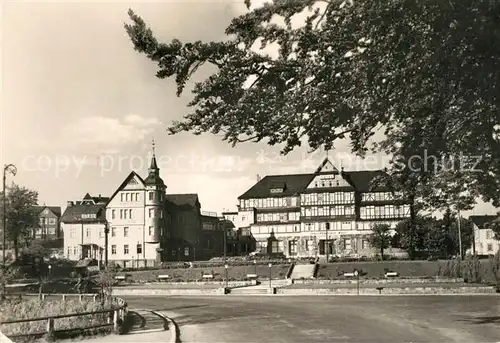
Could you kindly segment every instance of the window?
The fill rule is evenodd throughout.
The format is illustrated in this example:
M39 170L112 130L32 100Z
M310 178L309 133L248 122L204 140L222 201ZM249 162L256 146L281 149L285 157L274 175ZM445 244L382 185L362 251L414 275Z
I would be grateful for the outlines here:
M55 218L49 218L49 224L52 225L56 224L56 222Z
M104 237L104 228L100 228L99 231L99 236L100 238Z
M492 231L488 230L486 232L486 239L491 239L492 237Z
M132 219L132 209L129 209L129 219Z
M148 233L149 236L152 236L153 234L153 226L149 226Z
M116 215L116 210L113 209L111 213L112 217L112 219L115 219Z
M136 193L135 200L138 201L139 201L139 193Z
M78 247L74 246L76 247L73 247L73 254L76 255L78 254Z
M127 216L128 210L124 209L126 210L123 210L123 219L127 219Z
M366 249L369 248L369 244L367 239L363 239L362 242L362 249Z
M164 218L163 217L163 211L162 210L158 211L160 212L160 219Z
M111 254L114 255L116 254L116 245L112 245L111 248Z
M137 254L142 254L142 245L141 244L137 244Z
M70 238L74 238L76 235L76 228L71 228L70 231Z
M91 237L91 229L90 228L86 228L86 237Z
M129 253L129 245L124 245L124 255L128 255Z
M120 209L120 219L123 219L123 209Z
M297 241L295 240L291 240L293 241L289 241L289 254L292 255L296 255L297 253Z
M128 237L128 232L129 228L128 227L124 227L124 237Z
M71 251L72 251L71 247L68 246L67 249L67 254L68 256L71 255Z
M154 209L149 209L149 218L154 218Z
M344 249L349 250L351 249L351 239L344 239Z
M491 244L487 244L487 251L490 252L493 250L493 245Z
M184 251L184 255L187 256L189 256L189 247L185 247Z
M149 199L150 201L154 200L154 192L149 192Z
M111 236L114 237L116 236L116 229L117 228L113 227L111 229Z
M125 201L128 202L129 200L129 193L126 193L125 196Z
M278 253L280 252L279 247L279 241L272 241L272 246L271 244L272 251L270 252L274 253Z

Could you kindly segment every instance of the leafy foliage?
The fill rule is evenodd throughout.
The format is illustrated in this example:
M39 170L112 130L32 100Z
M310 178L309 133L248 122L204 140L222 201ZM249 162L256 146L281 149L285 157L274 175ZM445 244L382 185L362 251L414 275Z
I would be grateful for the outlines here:
M282 144L284 154L301 145L305 137L312 149L331 148L338 139L350 137L353 152L362 156L370 149L405 156L426 151L437 157L434 171L416 176L418 185L424 185L427 179L434 181L425 188L441 199L451 195L461 202L478 194L500 205L500 142L494 138L500 119L498 91L499 86L500 46L499 3L486 0L472 1L357 0L353 1L275 0L233 19L226 30L227 40L219 42L182 42L174 38L169 44L158 41L141 17L129 10L131 23L124 25L135 49L158 65L157 78L175 78L178 96L201 65L209 64L215 67L215 72L205 80L196 82L192 91L191 112L180 122L175 122L168 130L173 134L183 132L223 134L223 139L234 145L240 142L268 140L271 145ZM385 139L377 143L370 139L378 131L384 132ZM456 164L450 168L442 159L450 157ZM416 186L414 180L408 184L408 190ZM278 51L273 56L269 51L274 48ZM467 195L460 194L466 185ZM482 172L470 172L473 167Z
M369 237L369 241L370 245L378 249L380 252L381 259L383 260L384 256L384 250L390 246L391 240L391 230L388 224L375 224L372 228L372 233Z
M399 222L396 228L396 233L393 238L393 246L405 249L410 249L412 244L414 244L414 249L418 251L423 251L432 254L436 254L440 257L447 258L458 254L460 250L459 246L458 229L458 218L451 210L447 210L442 219L438 220L435 218L429 217L417 216L415 231L410 231L411 224L409 219ZM462 252L464 252L471 246L473 238L473 225L468 219L461 218L460 225Z
M38 201L38 192L26 188L15 184L13 184L8 190L6 199L7 239L13 243L14 249L14 253L16 260L19 256L20 246L22 241L29 241L31 229L38 226L38 214L34 206L36 206Z

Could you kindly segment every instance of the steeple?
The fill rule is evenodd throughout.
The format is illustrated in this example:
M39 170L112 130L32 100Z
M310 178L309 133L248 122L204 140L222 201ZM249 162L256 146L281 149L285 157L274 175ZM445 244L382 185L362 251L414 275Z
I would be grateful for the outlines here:
M152 156L150 166L148 170L148 175L146 179L144 180L146 185L153 185L165 187L164 183L160 176L159 170L156 159L155 152L155 142L153 137L152 144Z
M155 142L153 137L152 144L152 156L150 166L148 170L149 174L155 173L153 174L158 174L159 172L156 160L155 151Z

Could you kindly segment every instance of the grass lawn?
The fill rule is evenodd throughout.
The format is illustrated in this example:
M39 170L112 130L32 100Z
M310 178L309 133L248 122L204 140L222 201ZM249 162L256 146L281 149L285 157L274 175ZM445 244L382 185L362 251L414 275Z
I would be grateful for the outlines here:
M418 288L423 287L427 288L432 287L447 288L470 287L485 286L483 285L472 284L462 283L436 283L414 284L404 284L393 283L389 284L359 284L360 288L369 289L375 289L379 287L390 288ZM296 284L288 286L286 288L299 289L356 289L358 285L354 284L310 284L312 285Z
M212 268L188 268L168 269L154 270L134 271L118 274L125 274L130 275L129 280L134 283L154 282L158 281L157 276L160 275L170 275L168 282L182 282L205 281L223 281L225 277L225 271L224 267L216 267ZM269 278L269 267L266 265L259 265L255 266L229 266L228 271L228 281L242 281L247 279L247 274L257 274L259 278ZM289 264L279 264L281 265L276 265L271 268L271 275L273 279L284 279L290 266ZM201 278L203 274L211 274L215 277L209 280Z
M461 268L453 261L447 261L441 260L439 261L389 261L367 262L341 262L325 264L320 265L318 272L317 278L322 279L333 279L342 278L341 274L344 272L352 272L355 268L365 273L364 277L369 278L379 278L383 277L385 269L392 271L398 272L401 277L434 277L438 276L443 277L468 277L466 262L462 262ZM491 272L490 262L487 260L480 260L479 274L483 282L493 282L494 278Z

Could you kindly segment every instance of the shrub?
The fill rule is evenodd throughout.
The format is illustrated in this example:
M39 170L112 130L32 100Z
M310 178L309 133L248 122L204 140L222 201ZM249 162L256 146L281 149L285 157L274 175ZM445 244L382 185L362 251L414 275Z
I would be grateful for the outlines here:
M480 268L481 268L479 259L477 256L473 256L469 254L469 256L468 254L463 262L463 275L467 282L475 283L479 283L482 281L481 278L481 272Z
M496 285L497 291L500 291L500 251L497 251L495 255L489 258L490 269L494 279Z

